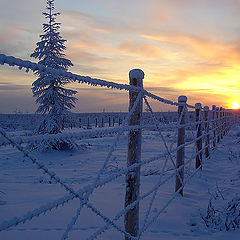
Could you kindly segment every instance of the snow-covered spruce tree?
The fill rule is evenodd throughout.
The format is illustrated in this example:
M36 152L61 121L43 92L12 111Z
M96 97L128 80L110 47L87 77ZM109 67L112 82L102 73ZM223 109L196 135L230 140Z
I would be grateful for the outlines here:
M36 71L35 73L39 78L33 82L32 92L34 97L37 97L36 102L39 106L36 112L39 113L45 114L45 118L41 123L37 130L37 134L45 134L43 133L55 134L60 133L64 126L65 119L68 114L70 109L74 107L74 104L77 99L72 96L78 92L63 87L72 80L61 76L54 76L54 74ZM39 63L47 67L50 67L55 69L67 71L67 69L73 65L70 60L65 58L64 50L66 49L65 44L66 40L61 37L59 30L61 23L56 22L56 17L61 14L55 11L54 4L54 0L47 0L46 12L42 12L48 22L43 24L43 34L39 36L41 40L36 44L37 46L31 56L39 60Z

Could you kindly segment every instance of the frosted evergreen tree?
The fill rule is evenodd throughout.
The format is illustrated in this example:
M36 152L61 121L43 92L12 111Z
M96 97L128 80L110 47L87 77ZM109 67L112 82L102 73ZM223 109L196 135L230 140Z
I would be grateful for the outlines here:
M41 73L37 70L35 73L39 78L33 82L32 92L34 97L37 97L36 102L39 106L36 112L39 113L46 114L44 119L37 130L39 134L47 133L54 134L60 133L64 126L64 121L70 109L74 107L74 104L77 99L72 96L78 92L63 87L72 80L61 76L55 76L50 73ZM59 30L61 23L56 22L56 17L61 14L55 11L54 4L54 0L47 0L46 12L42 12L48 22L43 24L43 34L39 36L41 40L36 44L37 46L31 56L39 60L39 63L44 65L44 66L66 71L69 67L73 66L70 60L65 58L64 50L66 49L65 44L66 40L61 37Z

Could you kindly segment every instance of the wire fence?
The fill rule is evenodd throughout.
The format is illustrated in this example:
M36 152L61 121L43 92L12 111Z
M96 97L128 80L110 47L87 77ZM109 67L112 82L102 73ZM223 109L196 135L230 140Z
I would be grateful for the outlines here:
M232 112L215 106L210 111L208 107L202 108L201 104L189 105L185 96L180 96L177 103L155 95L145 90L141 84L145 74L140 70L131 70L130 75L130 85L119 84L89 77L76 75L69 72L48 68L43 65L0 54L0 64L5 64L29 70L49 73L56 77L60 75L70 78L74 81L91 85L112 88L129 91L130 102L129 111L120 126L111 128L91 129L75 133L48 134L44 135L11 137L0 127L1 139L0 146L10 144L24 154L36 168L46 174L66 191L66 195L29 212L20 217L6 220L0 224L0 232L38 217L58 207L68 204L74 199L79 199L79 206L61 237L62 240L67 239L74 226L81 215L84 207L88 208L97 216L102 219L105 224L85 239L89 240L96 239L108 229L113 228L122 234L126 240L132 239L136 240L141 238L146 230L152 225L179 194L184 196L184 189L187 184L203 167L205 161L210 158L216 146L227 133L235 122L236 118ZM115 136L108 152L92 183L79 189L75 190L24 148L25 144L38 143L63 139L82 139L106 136ZM125 206L112 217L107 216L90 202L89 198L93 195L96 190L117 179L126 175ZM171 141L167 140L162 123L157 118L148 100L150 99L177 107L178 117L173 129L175 133ZM128 148L127 165L107 175L104 174L121 136L128 132ZM160 153L145 159L141 158L142 132L154 128L159 137L159 142L164 146ZM148 174L155 174L156 178L154 185L143 193L140 188L140 169L155 162L161 166L157 171ZM161 187L174 179L175 185L175 190L164 204L156 211L153 207ZM139 219L139 203L150 196L150 200L142 220ZM142 115L143 103L147 107L152 124L148 125L142 123ZM190 108L194 113L195 117L190 121L185 117ZM119 224L119 218L124 218L124 224Z

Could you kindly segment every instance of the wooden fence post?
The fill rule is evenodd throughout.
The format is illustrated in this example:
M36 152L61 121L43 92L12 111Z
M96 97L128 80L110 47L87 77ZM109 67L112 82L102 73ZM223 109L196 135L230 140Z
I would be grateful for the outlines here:
M222 108L222 132L221 136L222 140L224 136L225 122L224 111L224 108Z
M229 131L232 125L232 112L230 112L229 117Z
M197 148L196 163L196 169L198 169L200 167L202 170L202 132L201 115L201 105L200 103L196 103L195 106L196 121L197 137L201 139L197 139L196 144Z
M229 115L229 131L232 125L232 112L230 112Z
M224 108L220 107L220 138L223 139L223 109Z
M126 174L126 186L125 203L125 207L131 204L137 200L139 196L140 182L140 167L133 169ZM141 161L141 151L142 133L142 129L137 130L130 130L128 138L128 147L127 166L130 166ZM126 213L124 217L125 231L135 237L137 236L139 229L139 202L131 209ZM129 72L129 80L131 85L143 88L143 84L144 72L139 69L134 69ZM136 125L140 125L140 121L142 116L143 101L141 97L141 99L135 110L131 116L129 120L129 126ZM139 92L129 91L129 111L131 110L135 102ZM131 240L127 237L125 237L125 240Z
M226 108L225 113L225 136L227 134L228 130L228 111Z
M88 116L87 121L87 128L90 129L90 120Z
M229 123L229 128L228 129L230 130L232 122L231 121L232 117L232 113L230 111L229 113L229 121L228 119Z
M227 109L225 113L225 117L226 119L225 118L226 124L226 135L228 132L228 110Z
M223 107L223 136L227 135L226 134L226 111Z
M95 122L95 126L97 129L98 125L98 119L96 117Z
M213 146L215 149L216 145L216 105L212 105L212 121L213 135Z
M204 108L204 127L206 136L205 147L205 157L208 158L210 154L209 153L210 140L209 129L209 108L210 107L206 106Z
M229 113L227 109L226 114L226 135L228 133L228 129L229 119Z
M185 144L185 117L187 97L185 96L179 96L178 99L178 103L180 104L178 107L178 121L180 120L178 128L177 147L179 147ZM175 192L176 192L182 187L183 187L184 177L184 155L185 147L181 147L181 148L177 150L176 168L178 168L182 167L181 169L177 170L175 188ZM182 195L183 197L183 188L178 192Z
M219 107L216 107L216 127L217 139L217 143L219 143L220 139L220 129L219 114Z

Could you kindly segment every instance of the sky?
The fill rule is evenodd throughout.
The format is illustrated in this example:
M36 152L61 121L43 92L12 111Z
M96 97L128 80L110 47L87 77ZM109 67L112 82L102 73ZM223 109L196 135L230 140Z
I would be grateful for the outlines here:
M62 23L60 30L62 37L67 40L65 53L67 58L71 60L74 65L69 71L81 75L128 84L128 74L131 69L139 68L145 72L144 87L155 94L176 102L179 95L187 95L188 103L193 105L198 102L210 107L214 104L226 108L231 108L240 104L240 23L240 0L106 0L55 0L55 8L62 14L56 19ZM17 57L28 60L37 61L29 56L34 50L42 32L42 24L46 21L42 13L46 4L46 0L0 0L0 53ZM15 112L32 113L36 111L37 107L31 91L31 84L37 78L32 74L5 65L0 67L0 113L11 113ZM126 111L128 104L128 96L126 92L72 83L67 87L78 91L76 105L73 111L78 112ZM176 110L168 105L151 102L156 111Z

